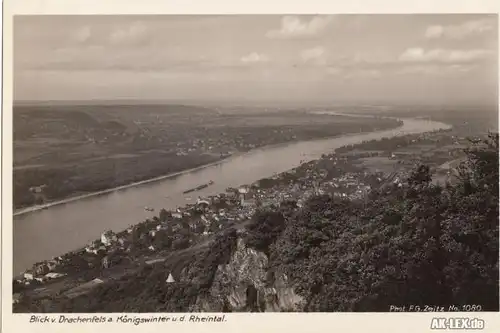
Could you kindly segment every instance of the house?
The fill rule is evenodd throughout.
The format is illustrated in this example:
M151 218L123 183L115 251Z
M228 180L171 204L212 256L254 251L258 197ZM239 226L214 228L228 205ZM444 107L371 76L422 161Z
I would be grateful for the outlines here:
M239 188L238 191L241 194L245 194L249 192L249 188L247 186L243 186Z
M243 207L255 206L256 204L256 200L254 199L245 199L244 196L241 196L240 201L240 205Z
M122 238L120 238L119 237L118 242L121 246L124 246L126 242L126 240Z
M202 215L201 218L201 220L206 224L204 225L209 225L211 222L204 216L206 215Z
M45 278L50 279L54 279L62 277L66 275L66 274L52 272L47 274L46 273Z
M49 270L50 271L52 271L57 267L58 263L56 260L51 260L46 263Z
M40 275L44 275L50 272L50 270L47 264L46 263L43 263L36 265L34 270L35 274Z
M196 203L198 208L201 209L206 209L210 206L210 202L206 200L199 198L198 199Z
M101 241L105 246L109 246L115 242L117 241L117 237L115 233L110 230L105 232L101 235Z
M148 248L149 250L154 251L155 251L155 247L152 245L151 244Z
M97 255L98 254L100 253L98 252L105 253L107 252L107 248L103 245L104 246L100 246L100 247L93 250L93 253Z
M32 280L34 279L34 275L32 273L26 272L25 271L24 275L23 275L26 280Z

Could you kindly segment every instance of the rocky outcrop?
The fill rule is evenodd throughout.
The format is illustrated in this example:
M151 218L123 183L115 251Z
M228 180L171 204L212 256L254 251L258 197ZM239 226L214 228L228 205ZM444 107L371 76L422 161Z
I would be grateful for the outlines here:
M207 293L200 295L192 311L216 312L221 311L242 312L240 311L264 312L302 311L306 301L294 291L288 280L286 275L269 269L267 256L263 253L245 246L243 240L239 237L236 249L233 253L228 264L218 266L211 286Z

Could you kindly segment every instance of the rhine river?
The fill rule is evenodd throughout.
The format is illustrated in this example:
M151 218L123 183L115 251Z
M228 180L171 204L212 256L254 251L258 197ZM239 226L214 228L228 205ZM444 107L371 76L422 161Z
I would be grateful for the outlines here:
M54 205L43 209L27 211L15 214L13 224L13 273L16 275L38 261L48 259L82 247L86 244L98 238L103 231L110 229L118 232L130 226L158 214L161 208L172 209L193 202L186 199L224 192L226 188L250 183L299 166L301 162L317 159L324 153L330 153L342 146L359 143L363 141L450 128L447 124L422 119L401 119L403 126L390 130L345 135L333 138L310 141L297 142L253 150L248 153L231 157L219 163L156 181L119 189L108 193ZM200 191L184 194L183 191L205 183L214 180L214 184ZM145 211L145 206L155 208L154 212Z

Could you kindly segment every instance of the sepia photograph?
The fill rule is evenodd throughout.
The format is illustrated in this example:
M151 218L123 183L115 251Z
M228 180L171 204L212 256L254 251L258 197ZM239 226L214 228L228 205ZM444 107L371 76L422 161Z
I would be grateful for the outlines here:
M13 17L12 200L12 276L3 278L12 281L12 310L13 314L138 313L216 313L208 321L225 321L224 313L305 312L499 312L499 255L498 16L494 14L283 14L177 15L17 15Z

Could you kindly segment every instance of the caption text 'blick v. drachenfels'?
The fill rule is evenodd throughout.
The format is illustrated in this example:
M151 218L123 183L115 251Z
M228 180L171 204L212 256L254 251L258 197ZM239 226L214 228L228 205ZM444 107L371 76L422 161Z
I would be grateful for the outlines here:
M225 315L213 315L207 316L193 315L171 316L164 316L160 315L154 316L146 316L142 317L122 315L112 316L68 316L62 315L58 316L40 315L31 315L29 323L48 324L70 324L115 323L126 323L136 325L148 323L157 323L182 322L199 323L222 322L226 321Z

